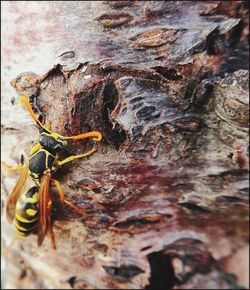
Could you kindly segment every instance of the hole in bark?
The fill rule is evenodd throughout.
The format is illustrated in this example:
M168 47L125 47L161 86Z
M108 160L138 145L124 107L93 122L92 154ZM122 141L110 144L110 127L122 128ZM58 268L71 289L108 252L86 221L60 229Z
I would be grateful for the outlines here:
M215 201L218 202L224 203L225 202L230 202L230 203L242 201L241 200L239 197L233 196L219 196L217 197L216 197Z
M19 275L20 280L24 279L27 275L26 269L25 271L24 268L21 272L20 277Z
M145 99L142 97L136 97L134 98L129 100L130 105L131 104L138 103L139 101L143 101Z
M134 110L138 109L143 106L143 102L138 102L140 103L137 103L132 106L132 110Z
M240 38L242 34L242 31L244 27L244 26L242 19L232 30L232 32L231 37L229 41L230 47L234 48L239 42Z
M70 284L70 286L73 288L76 281L76 276L73 276L71 277L66 281Z
M197 84L197 81L195 80L190 82L186 85L185 92L183 99L186 100L191 100L194 92L196 88Z
M156 114L156 115L144 117L143 121L148 121L156 119L160 117L161 113L160 112Z
M165 255L164 253L160 252L153 252L147 256L149 261L151 270L150 283L145 289L148 290L171 290L173 287L176 281L175 275L174 274L174 270L171 261L171 256L169 255Z
M171 214L164 214L164 216L168 218L172 218L174 216Z
M105 272L107 272L113 276L115 276L116 279L124 281L133 277L141 273L144 273L144 271L138 267L133 265L121 265L121 267L105 266L102 267L107 271Z
M169 69L165 67L159 66L155 66L157 67L153 67L153 69L165 78L169 80L178 80L182 79L182 76L178 74L176 70L174 69Z
M39 114L38 119L43 125L45 118L43 115L40 115Z
M194 97L192 101L193 103L194 108L200 112L205 106L208 103L212 96L213 90L214 89L213 85L209 83L205 83L203 88L202 86L201 89L194 92Z
M145 246L147 247L143 247L141 250L141 251L145 251L153 247L151 246Z
M70 129L70 125L67 121L64 125L64 128L67 133Z
M248 195L249 193L249 188L247 187L248 188L243 188L239 190L239 194Z
M109 83L105 86L104 93L104 97L103 118L104 122L105 120L106 127L105 138L111 143L118 149L125 140L126 139L126 135L124 131L125 130L122 130L120 126L116 125L115 129L109 118L109 114L113 111L118 101L118 93L116 87L112 84L114 83Z
M223 54L225 50L228 46L228 44L224 35L220 35L218 29L216 29L213 31L207 36L206 41L206 48L208 55L214 55Z
M188 203L179 203L180 205L181 206L191 210L194 212L199 212L203 213L201 212L206 213L210 211L208 210L203 208L196 204Z
M145 120L145 118L149 117L153 116L152 115L156 110L157 109L153 106L146 106L142 108L138 111L137 111L136 115L139 120Z
M159 223L159 220L152 220L152 221L141 218L142 219L130 219L123 222L117 222L119 223L115 224L115 227L119 228L123 229L121 228L126 228L132 226L139 228L144 227L146 225L150 224L154 224Z

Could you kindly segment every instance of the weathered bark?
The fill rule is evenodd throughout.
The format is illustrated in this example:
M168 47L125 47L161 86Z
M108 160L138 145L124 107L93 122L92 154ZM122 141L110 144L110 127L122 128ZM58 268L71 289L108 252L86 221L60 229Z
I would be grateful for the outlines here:
M50 120L55 131L68 136L99 129L104 138L96 153L87 158L73 162L59 170L55 175L60 181L68 199L76 203L89 213L91 219L83 219L62 204L58 199L55 190L51 188L53 199L53 218L57 249L51 250L48 236L41 248L37 247L36 236L18 240L4 260L4 287L15 289L71 289L229 289L248 288L248 150L249 103L248 98L248 3L243 1L177 1L163 2L159 1L37 2L2 2L3 35L2 140L2 160L12 166L20 162L20 156L28 157L29 149L38 136L37 130L19 103L15 93L11 91L10 82L18 94L29 97L34 109L43 121ZM2 204L4 208L7 195L15 183L16 177L2 170ZM75 154L92 147L92 141L73 143L66 154ZM13 225L8 225L3 214L3 245L9 244L14 232ZM27 75L33 75L32 82L28 80Z

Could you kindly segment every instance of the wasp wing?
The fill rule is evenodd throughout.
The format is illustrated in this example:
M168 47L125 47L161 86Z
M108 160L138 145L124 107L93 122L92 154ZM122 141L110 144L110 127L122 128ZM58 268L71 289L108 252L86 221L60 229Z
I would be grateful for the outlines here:
M49 187L51 176L51 174L45 174L42 178L38 194L39 198L38 207L39 205L39 214L38 235L38 246L41 246L46 235L48 228L50 225L50 218L52 202L50 196L49 191Z
M6 203L6 212L7 218L9 222L12 222L15 216L15 207L18 200L21 194L27 179L29 172L28 168L26 165L22 170L19 178L14 188L7 198Z

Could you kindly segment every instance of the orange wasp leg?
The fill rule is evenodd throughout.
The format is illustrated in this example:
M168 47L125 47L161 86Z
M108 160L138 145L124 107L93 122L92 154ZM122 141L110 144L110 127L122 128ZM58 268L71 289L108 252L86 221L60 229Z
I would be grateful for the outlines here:
M12 167L8 165L4 162L2 162L2 164L8 172L19 171L19 170L23 170L26 166L16 166Z
M93 137L93 140L96 141L101 141L102 139L102 134L100 132L96 131L91 131L93 132L89 132L74 136L66 137L63 136L64 139L68 139L77 140Z
M65 199L65 196L60 185L59 181L53 179L51 180L57 188L59 194L60 200L64 202L66 204L72 208L76 211L83 216L88 217L88 214L83 210L70 202Z
M57 161L57 164L60 166L73 160L84 157L88 156L95 152L97 150L95 147L93 148L89 151L86 151L88 152L82 154L76 155L71 156L61 161Z

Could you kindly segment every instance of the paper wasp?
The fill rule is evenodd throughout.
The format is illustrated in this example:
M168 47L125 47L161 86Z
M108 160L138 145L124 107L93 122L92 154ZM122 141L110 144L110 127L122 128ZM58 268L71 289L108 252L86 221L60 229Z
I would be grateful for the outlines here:
M39 128L40 133L39 142L34 145L30 152L29 157L24 166L8 167L9 171L20 170L20 176L14 188L7 199L6 213L8 221L12 222L15 217L17 236L27 236L32 233L37 233L38 237L38 246L41 245L46 235L47 231L50 233L52 247L55 248L55 240L51 220L52 199L49 192L49 188L51 183L55 185L58 191L60 199L83 216L88 216L83 210L65 199L64 194L58 181L52 178L53 173L61 166L73 160L87 156L96 151L95 147L85 153L77 155L73 155L63 160L58 160L58 153L64 150L68 145L68 140L78 140L91 137L95 141L101 141L102 135L99 131L94 131L74 136L66 137L51 131L50 123L47 122L44 127L32 109L28 99L22 95L19 100L24 105ZM29 175L36 184L24 193L23 190Z

